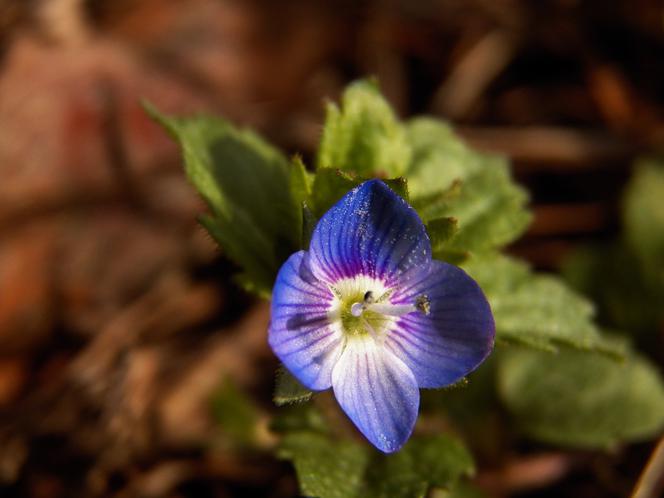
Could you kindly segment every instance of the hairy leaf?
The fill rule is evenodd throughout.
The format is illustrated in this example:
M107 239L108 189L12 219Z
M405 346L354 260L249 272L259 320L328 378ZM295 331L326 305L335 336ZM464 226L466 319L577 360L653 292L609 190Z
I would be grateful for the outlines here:
M411 152L403 129L390 106L380 93L375 82L359 81L349 86L343 94L341 108L332 103L328 104L325 124L318 154L318 168L335 168L355 173L362 177L394 177L401 176L409 163Z
M401 451L386 456L363 444L342 440L334 440L327 436L308 432L289 433L282 442L280 457L292 460L295 466L302 494L322 498L423 498L431 486L446 488L453 486L461 476L471 475L474 471L472 457L458 441L442 435L411 439Z
M313 182L310 204L316 217L319 218L326 212L348 192L360 184L362 182L349 174L339 169L325 168L319 168L316 172Z
M432 251L434 254L444 250L446 245L456 234L458 230L458 220L453 217L445 217L432 219L425 225L431 241Z
M499 362L498 377L500 394L522 430L536 439L555 444L591 448L608 448L620 442L644 439L654 436L664 430L664 385L655 368L645 359L636 355L629 355L624 362L617 362L605 356L562 348L558 354L512 349L503 352Z
M652 285L652 274L648 275L639 270L641 262L635 254L622 244L605 244L583 247L568 255L563 266L563 274L573 287L593 299L598 309L598 318L600 322L630 333L642 348L653 350L658 347L658 338L655 332L664 319L664 309L661 305L664 300L664 288Z
M392 455L379 457L375 463L369 467L367 476L370 489L363 496L379 498L396 498L425 497L430 487L448 488L454 485L460 476L468 476L474 473L474 464L471 456L468 452L458 441L442 435L428 437L414 438L400 451Z
M599 351L619 356L621 352L620 346L602 336L592 321L594 311L592 305L581 296L570 289L559 279L553 276L533 274L525 264L504 256L493 255L485 258L474 258L462 265L477 281L487 296L493 312L496 325L497 340L501 341L520 344L555 352L561 344L588 351Z
M178 141L182 148L187 176L207 203L211 212L202 218L202 223L224 250L243 270L240 280L247 287L263 295L269 295L277 272L284 260L302 245L302 204L306 190L306 174L300 164L288 161L283 155L252 132L237 129L221 118L206 116L187 118L173 118L162 115L148 106L148 111Z
M412 160L407 173L411 201L425 221L442 217L453 217L458 220L458 231L441 250L458 253L471 252L481 252L506 245L523 233L532 218L525 207L528 197L525 191L512 181L507 163L498 157L481 154L471 150L455 135L447 125L429 118L419 118L407 123L407 136L413 148Z
M281 442L279 453L280 458L291 460L294 464L302 495L320 498L352 498L360 496L359 492L362 488L364 483L364 474L370 460L370 454L365 448L351 441L331 441L327 436L306 432L287 434Z
M624 231L622 240L585 247L577 250L567 257L563 267L563 274L573 286L592 298L597 303L600 322L633 334L642 349L653 350L659 346L656 331L664 319L664 260L664 211L661 201L664 197L664 163L644 160L637 163L634 175L630 181L624 196Z

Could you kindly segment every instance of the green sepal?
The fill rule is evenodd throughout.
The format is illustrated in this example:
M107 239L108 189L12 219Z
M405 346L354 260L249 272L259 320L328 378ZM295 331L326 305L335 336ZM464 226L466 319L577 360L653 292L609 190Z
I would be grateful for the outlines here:
M452 241L458 232L458 220L453 217L445 217L432 219L425 225L431 241L432 251L432 258L445 261L449 263L457 265L463 262L469 256L469 252L456 249L452 246Z
M319 218L324 214L347 193L362 182L350 174L339 169L325 168L319 168L316 172L314 177L310 204L314 214Z
M289 404L305 402L312 398L314 392L308 389L304 386L281 364L276 373L275 388L273 399L274 403L278 406Z

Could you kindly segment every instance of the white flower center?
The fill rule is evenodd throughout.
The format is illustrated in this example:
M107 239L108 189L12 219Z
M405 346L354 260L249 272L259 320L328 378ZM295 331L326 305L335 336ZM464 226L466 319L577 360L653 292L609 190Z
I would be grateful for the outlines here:
M408 313L419 312L429 315L429 301L427 295L418 296L413 303L394 304L389 300L394 290L388 288L379 280L362 275L352 278L348 278L338 281L330 288L334 296L332 303L328 311L328 317L331 323L339 327L346 336L354 336L368 334L377 339L382 338L391 328L397 318Z

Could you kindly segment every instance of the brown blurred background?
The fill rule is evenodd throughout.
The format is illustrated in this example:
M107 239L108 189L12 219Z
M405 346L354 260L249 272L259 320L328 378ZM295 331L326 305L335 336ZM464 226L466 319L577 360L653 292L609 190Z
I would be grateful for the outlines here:
M0 496L60 497L79 496L293 496L297 488L289 467L258 453L237 458L217 450L226 444L209 411L209 400L224 377L253 394L258 403L260 444L269 449L274 442L266 427L275 361L265 342L267 309L230 283L231 266L194 221L203 206L183 177L178 149L144 114L138 100L144 97L168 113L216 112L239 124L253 127L288 152L301 152L310 164L321 130L324 98L336 99L349 80L375 74L387 96L402 117L426 113L452 121L470 145L511 156L517 179L530 189L535 219L526 237L510 250L545 270L555 270L566 253L582 242L607 240L619 230L618 201L634 157L664 145L664 6L657 0L580 1L453 0L318 1L296 0L0 0ZM619 497L632 482L609 482Z

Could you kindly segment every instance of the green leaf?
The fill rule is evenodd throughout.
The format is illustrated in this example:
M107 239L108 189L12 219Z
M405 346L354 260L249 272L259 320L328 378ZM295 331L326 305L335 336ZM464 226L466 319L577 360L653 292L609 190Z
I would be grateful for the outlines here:
M432 258L446 261L453 264L459 264L468 257L468 253L454 248L451 242L458 232L458 220L453 217L445 217L432 219L425 225L431 241L432 251Z
M446 191L458 180L462 181L482 170L485 157L467 148L448 124L432 118L420 117L409 121L405 124L407 137L413 151L410 163L407 170L410 191L412 199L419 199L437 196Z
M277 371L275 390L273 400L278 407L286 404L297 403L307 401L313 396L314 392L304 387L282 364Z
M446 124L429 118L419 118L407 123L407 137L413 149L413 156L406 175L412 203L426 222L444 216L458 219L458 233L447 244L446 250L458 253L486 251L503 246L519 237L530 223L531 215L525 208L528 199L527 192L512 181L507 163L501 158L478 153L465 146Z
M452 216L459 220L459 231L451 242L452 249L480 252L502 247L516 239L524 232L531 220L531 215L524 207L528 197L524 190L514 184L511 179L507 165L501 161L496 161L494 165L489 165L481 172L471 176L461 183L461 191L459 197L442 206L435 216Z
M366 81L359 81L349 86L343 93L341 109L331 102L327 106L326 119L318 155L317 164L319 168L336 168L346 171L353 172L362 177L396 177L402 175L410 160L411 151L406 139L404 131L390 106L385 100L374 83Z
M398 177L396 178L386 179L382 181L389 186L392 190L408 202L409 200L409 195L408 184L407 180L403 177Z
M588 351L598 351L617 356L621 356L621 348L613 341L608 340L602 336L592 321L594 312L592 304L570 289L559 279L553 276L533 274L525 264L504 256L493 255L482 258L477 257L466 262L463 266L468 273L475 278L489 300L496 324L496 338L500 341L515 343L555 352L560 344Z
M290 175L290 190L293 196L297 199L306 199L310 195L313 181L313 175L307 171L302 159L299 155L295 155L291 160Z
M664 162L653 160L642 160L636 164L635 172L627 187L624 199L624 223L627 242L632 250L639 258L642 263L642 271L657 288L664 289L664 201Z
M655 368L646 359L633 354L623 362L616 362L605 356L564 349L557 354L514 349L503 351L500 357L498 372L499 391L506 405L515 418L522 431L539 440L560 445L589 448L608 448L620 442L645 439L656 436L664 429L664 386Z
M290 189L294 198L302 200L301 208L302 214L302 220L301 224L302 228L301 238L299 248L304 250L308 249L311 236L317 220L314 214L307 203L307 199L310 199L313 187L314 175L308 172L300 156L297 155L292 158L292 163L290 181Z
M365 448L351 441L331 441L328 437L313 433L304 432L300 433L289 433L282 440L278 454L280 458L291 460L294 464L302 495L321 498L347 498L360 497L359 492L363 486L363 478L370 459L370 454Z
M453 217L445 217L443 218L437 218L430 221L426 224L427 231L430 237L432 249L434 253L443 249L445 245L458 231L458 220Z
M402 450L391 455L377 458L368 469L367 480L369 484L369 488L365 494L359 495L375 498L396 498L425 497L430 487L448 488L456 484L459 477L472 475L475 471L473 459L466 449L458 441L443 435L437 435L424 438L415 437L405 445Z
M293 461L303 495L325 498L423 498L431 486L446 488L454 485L461 476L471 475L474 471L474 464L471 456L459 442L447 436L441 435L424 438L413 437L401 451L386 456L363 444L342 440L334 440L324 435L305 432L287 434L281 444L280 456Z
M294 433L316 433L324 435L328 434L329 429L326 421L314 403L300 403L281 406L276 415L270 422L270 430L278 434L284 435Z
M487 359L460 384L456 384L442 389L427 389L421 391L421 406L423 411L443 411L447 417L452 417L457 425L463 426L468 422L472 422L477 418L485 419L490 412L492 407L496 400L495 391L495 376L494 355L490 355Z
M656 351L658 344L657 330L664 319L664 272L664 211L661 200L664 196L664 163L644 160L638 162L624 196L624 233L622 239L611 243L606 242L581 248L568 255L562 267L563 273L572 286L591 297L597 305L600 322L630 333L637 341L642 350Z
M598 307L599 321L621 330L627 331L637 339L643 350L657 348L658 338L655 332L664 319L664 310L661 305L664 300L664 287L651 286L653 273L647 275L640 271L640 260L622 244L605 244L580 248L567 256L562 268L563 274L574 288L591 297Z
M210 213L202 217L201 222L225 251L243 270L240 280L249 288L263 295L269 295L278 269L288 256L300 247L302 242L302 204L307 188L306 173L300 163L288 161L281 153L250 131L239 130L221 118L206 116L187 118L166 117L153 108L146 106L149 113L178 141L182 148L187 176L209 206Z
M316 172L313 184L311 198L311 204L314 214L319 218L324 214L339 200L348 192L360 184L362 180L359 180L347 173L338 169L324 168L319 168Z
M302 244L301 248L307 250L309 247L312 235L318 220L317 218L306 202L304 202L302 208L303 217Z

